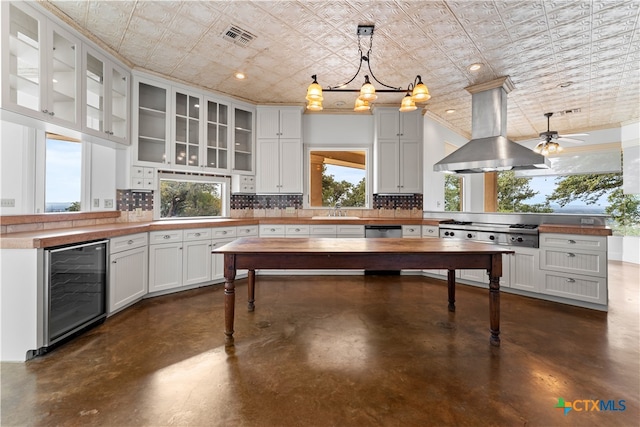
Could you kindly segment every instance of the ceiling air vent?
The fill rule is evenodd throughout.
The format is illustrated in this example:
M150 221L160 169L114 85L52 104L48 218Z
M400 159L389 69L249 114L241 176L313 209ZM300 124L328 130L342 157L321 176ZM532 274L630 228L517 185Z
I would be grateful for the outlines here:
M224 39L237 45L245 47L249 45L256 37L256 36L247 31L242 29L236 25L230 25L223 33L223 39Z

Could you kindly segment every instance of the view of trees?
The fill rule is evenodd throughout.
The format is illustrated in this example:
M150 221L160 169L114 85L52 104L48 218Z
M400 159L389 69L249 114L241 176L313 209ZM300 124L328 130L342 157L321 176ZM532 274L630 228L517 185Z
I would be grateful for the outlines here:
M75 201L77 202L72 202L65 210L65 211L72 212L77 212L81 211L81 206L79 201Z
M613 221L612 226L621 230L627 235L640 233L640 197L636 195L625 195L622 191L622 173L572 175L555 177L556 186L552 194L547 195L543 203L526 203L539 193L530 186L531 178L521 177L516 177L512 170L498 173L498 212L548 213L554 211L550 204L554 203L562 207L576 201L581 201L588 205L596 205L604 195L608 203L603 212L610 216ZM460 211L461 179L456 175L445 175L445 211Z
M340 181L336 181L334 175L326 173L326 166L322 165L322 206L334 206L338 201L344 207L365 207L366 203L366 194L365 177L355 185L345 180Z
M220 184L192 182L172 181L162 180L160 185L161 199L161 218L172 217L213 216L220 216L222 211L222 202Z

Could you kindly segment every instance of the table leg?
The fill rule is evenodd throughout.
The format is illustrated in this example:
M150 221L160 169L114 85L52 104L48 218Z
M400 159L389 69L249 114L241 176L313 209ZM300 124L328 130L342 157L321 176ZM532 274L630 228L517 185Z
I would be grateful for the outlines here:
M255 270L249 270L248 273L248 311L253 312L255 308L254 301L255 303Z
M490 330L491 334L490 339L490 344L494 346L500 346L500 287L499 280L502 274L502 259L500 254L492 256L492 267L488 270L489 278L489 297L490 319Z
M235 302L235 285L234 281L236 273L235 262L235 254L224 254L224 266L225 288L224 295L225 325L226 342L233 342Z
M455 313L455 270L448 270L448 310Z

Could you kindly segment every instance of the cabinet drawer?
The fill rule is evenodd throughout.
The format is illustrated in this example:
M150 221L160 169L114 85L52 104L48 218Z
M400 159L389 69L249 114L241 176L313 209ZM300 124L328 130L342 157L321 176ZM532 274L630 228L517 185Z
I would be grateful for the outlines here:
M580 275L564 274L545 272L541 291L542 293L561 297L590 302L598 304L607 304L608 299L607 294L606 278Z
M289 225L285 226L285 236L288 237L309 237L309 229L310 229L309 225Z
M421 226L417 225L403 225L402 228L402 234L403 238L420 238L421 236Z
M148 237L147 233L140 233L131 235L122 236L110 239L110 254L112 254L127 250L145 246L148 244Z
M149 233L149 242L151 245L156 244L175 242L182 242L183 236L183 230L164 230L162 231L153 231Z
M311 225L309 234L313 237L335 237L337 233L337 229L336 225Z
M236 227L236 233L237 237L241 237L258 236L258 226L256 225L251 225L249 226L240 226Z
M422 237L432 237L436 238L439 237L439 227L437 226L422 226Z
M355 225L336 225L336 231L337 237L364 237L365 233L363 225Z
M285 237L285 225L280 225L266 224L264 225L260 225L259 232L260 237Z
M191 241L204 240L208 240L212 238L212 233L210 228L200 228L196 229L187 229L183 230L183 241Z
M212 238L223 238L236 237L236 227L215 227L211 229L212 234Z
M580 235L570 234L540 233L539 238L540 247L560 247L569 250L573 250L578 249L596 251L607 251L607 236L601 236Z
M540 268L544 270L550 270L563 272L606 277L607 273L607 259L606 252L576 251L546 248L541 250Z

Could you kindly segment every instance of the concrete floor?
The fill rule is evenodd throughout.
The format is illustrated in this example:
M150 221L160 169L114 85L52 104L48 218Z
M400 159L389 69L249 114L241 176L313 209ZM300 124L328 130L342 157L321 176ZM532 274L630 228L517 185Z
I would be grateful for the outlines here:
M257 277L256 312L245 311L246 280L237 281L236 345L225 348L223 330L223 291L221 285L145 300L107 320L104 324L48 354L25 363L2 363L2 425L221 426L485 426L638 425L640 392L639 310L639 267L633 264L609 263L610 313L606 313L502 293L501 348L489 346L487 290L461 285L457 287L457 313L448 313L446 283L417 276L369 276ZM578 411L592 406L576 400L612 400L622 411ZM576 409L565 415L556 407L559 398L576 403Z

